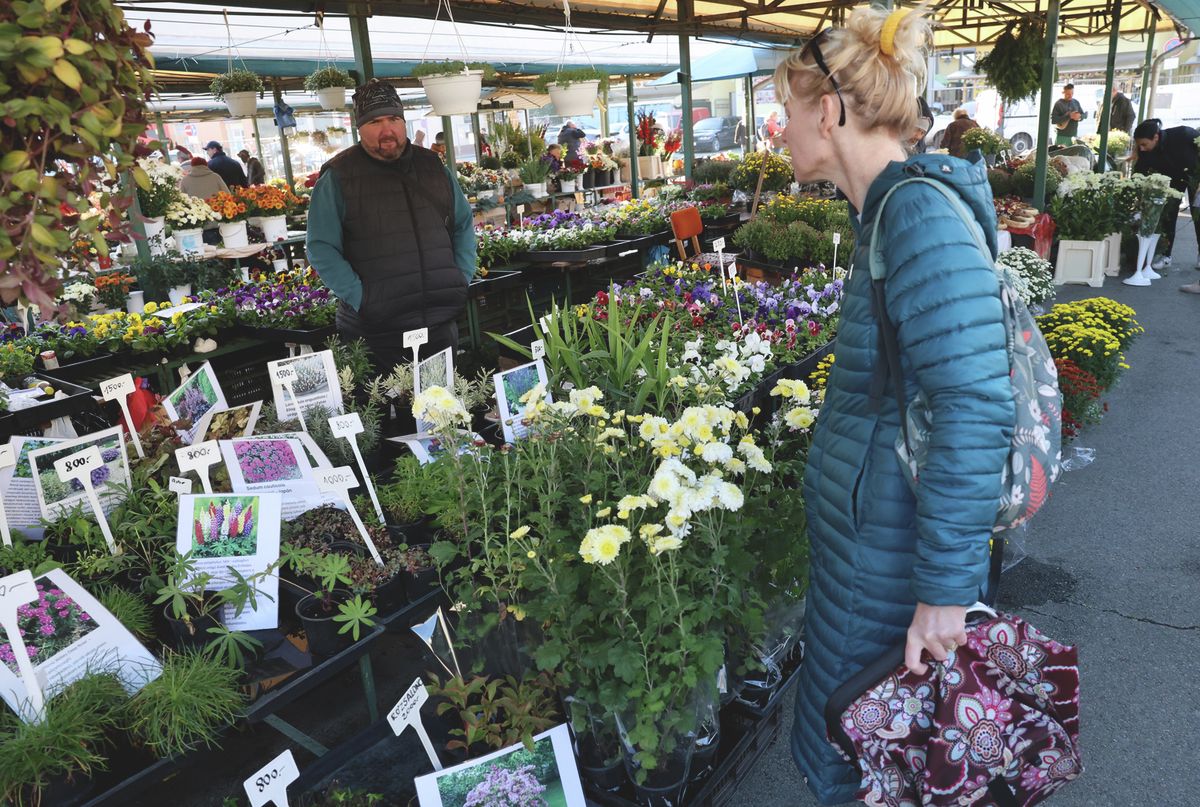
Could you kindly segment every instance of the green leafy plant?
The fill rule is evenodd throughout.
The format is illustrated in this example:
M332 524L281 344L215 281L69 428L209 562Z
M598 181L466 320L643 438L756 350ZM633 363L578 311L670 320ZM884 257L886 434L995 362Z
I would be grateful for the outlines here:
M260 93L265 89L261 78L256 74L247 70L234 69L226 73L215 75L210 84L210 90L217 100L223 100L227 94L242 92L256 92Z
M317 581L318 587L311 591L291 581L284 581L315 598L324 613L343 626L339 629L338 634L350 633L355 641L359 640L362 629L375 626L376 622L372 617L377 614L377 610L370 601L357 594L350 598L337 603L337 592L340 586L353 585L350 562L345 555L331 552L326 554L306 553L294 549L289 551L287 560L297 572L308 575Z
M362 629L373 627L376 623L372 617L379 613L369 600L364 600L361 595L356 595L351 599L339 605L339 613L333 616L333 621L342 625L338 632L340 634L351 633L353 640L358 642Z
M335 66L329 66L317 70L306 77L304 83L305 90L312 92L329 88L347 88L353 86L350 75L345 71Z
M144 300L159 302L169 300L169 289L187 282L186 265L182 261L182 255L172 248L159 255L152 254L145 258L136 258L129 267L137 280L138 287L144 292Z
M262 642L244 632L232 630L223 624L208 628L207 632L213 637L205 646L205 651L221 662L231 667L238 668L244 668L249 657L262 648Z
M386 517L394 524L408 524L420 520L425 514L426 488L432 474L410 453L397 460L393 476L393 481L387 484L377 485L376 492Z
M0 576L5 576L14 572L28 569L32 571L35 577L57 564L47 556L45 543L41 541L27 541L14 534L12 546L0 545Z
M782 191L788 188L794 180L790 159L770 151L759 151L748 155L737 163L728 180L729 186L752 195L758 186L759 173L762 172L762 191ZM762 168L765 161L766 167Z
M986 156L993 156L1012 147L1008 140L984 127L977 127L966 132L962 138L963 145L968 151L978 149Z
M425 62L414 67L409 75L415 78L428 78L449 76L461 74L468 70L478 70L483 72L483 80L493 79L495 75L495 69L492 65L485 63L465 63L459 60Z
M139 637L148 638L153 635L154 630L151 610L146 601L136 594L116 586L107 586L97 590L97 598L105 608L113 614L121 624Z
M148 177L134 162L149 149L138 142L148 126L146 111L154 86L149 26L137 31L127 25L122 11L110 0L24 1L0 4L0 76L6 121L0 129L0 186L7 190L0 200L0 297L7 304L23 297L47 309L53 305L62 263L60 258L77 240L90 240L100 255L108 255L108 244L99 227L104 223L118 241L129 241L129 223L121 215L132 203L131 186L116 194L111 178L129 170L140 187L149 188ZM91 206L87 196L100 191L101 216L81 217Z
M535 79L534 86L535 91L539 93L546 93L551 85L559 87L565 87L589 81L600 81L598 88L601 92L608 88L609 76L596 68L585 67L567 68L541 74Z
M147 684L130 701L128 711L128 730L158 757L176 756L198 748L216 746L221 731L240 716L244 700L238 686L238 672L233 668L200 652L168 653L163 659L163 669L160 676Z
M439 716L453 713L460 725L448 731L452 739L446 745L447 750L461 750L471 754L506 747L520 742L532 751L534 735L556 724L560 720L553 678L547 673L527 672L521 680L511 676L501 678L473 677L466 679L456 676L447 679L444 684L434 678L428 689L431 697L444 699L435 710Z
M534 184L538 184L546 182L551 172L551 168L550 163L539 158L533 158L521 163L519 170L519 176L522 182L527 185Z
M503 153L501 159L501 164L504 169L514 169L519 168L522 163L522 155L515 150L510 150Z
M713 184L722 183L728 185L734 172L740 163L740 158L732 159L708 159L697 161L694 168L693 175L695 182L702 184Z
M1006 104L1014 103L1030 96L1039 89L1041 78L1041 65L1044 51L1045 29L1041 22L1030 20L1009 22L1004 32L996 39L990 52L976 62L976 70L986 77L986 83L994 88Z

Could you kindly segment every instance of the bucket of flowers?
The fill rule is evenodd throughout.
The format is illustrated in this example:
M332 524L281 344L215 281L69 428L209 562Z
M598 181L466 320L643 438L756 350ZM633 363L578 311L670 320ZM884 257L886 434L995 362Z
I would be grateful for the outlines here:
M203 254L202 234L204 225L221 219L221 215L204 200L185 194L181 194L167 207L166 220L173 228L173 236L179 250L184 256Z
M267 185L256 185L245 188L235 188L235 195L244 202L251 216L261 217L260 226L263 232L264 240L269 243L287 238L286 216L297 212L302 206L302 200L288 189Z

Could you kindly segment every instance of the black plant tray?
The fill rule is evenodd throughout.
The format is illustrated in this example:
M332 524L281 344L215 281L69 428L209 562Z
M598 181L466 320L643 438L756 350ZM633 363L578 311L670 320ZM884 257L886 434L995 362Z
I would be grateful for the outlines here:
M43 373L36 373L33 375L50 383L56 390L67 393L67 397L50 399L33 407L5 413L0 418L0 435L5 437L26 432L58 417L67 417L98 408L92 390Z
M606 257L610 245L601 244L575 250L544 250L530 251L517 253L516 258L533 263L584 263Z
M615 257L634 250L641 250L667 243L672 235L668 229L660 232L629 238L622 239L608 247L607 257Z
M45 369L44 364L39 356L37 363L40 372L57 379L69 381L78 381L103 377L108 379L112 374L109 370L117 365L123 359L129 359L128 354L101 353L92 356L74 361L66 362L60 360L58 368Z
M487 276L474 278L469 285L468 293L471 298L497 293L524 285L525 280L520 270L504 268L490 268Z
M732 212L718 218L704 221L705 231L712 229L728 229L736 226L741 223L741 212Z
M321 344L336 332L336 326L332 324L310 329L267 328L243 323L239 323L236 327L236 334L269 342L288 343L308 345L317 345Z
M822 358L834 350L835 340L831 340L792 364L782 367L763 377L755 387L738 398L733 404L734 408L748 414L753 407L761 406L765 409L774 409L763 405L770 400L770 391L780 379L797 379L806 381Z

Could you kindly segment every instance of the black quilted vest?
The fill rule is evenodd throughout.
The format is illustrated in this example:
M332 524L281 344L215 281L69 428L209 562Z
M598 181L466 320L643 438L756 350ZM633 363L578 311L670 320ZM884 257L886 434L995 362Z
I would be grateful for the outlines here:
M434 327L457 318L467 302L467 281L456 264L450 232L454 207L451 183L439 156L410 142L402 156L392 163L375 160L359 145L352 146L325 163L321 170L335 172L344 204L343 229L343 253L362 282L362 299L358 312L342 301L337 312L338 329L349 336L395 337L398 342L403 332L420 327Z

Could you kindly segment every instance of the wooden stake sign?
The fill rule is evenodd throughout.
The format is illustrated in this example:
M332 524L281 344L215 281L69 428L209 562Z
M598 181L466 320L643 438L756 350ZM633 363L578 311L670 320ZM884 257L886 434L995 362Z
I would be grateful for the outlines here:
M428 691L419 676L388 714L387 718L395 735L399 737L408 726L413 726L435 770L439 771L443 768L421 719L420 708L428 699Z
M284 389L294 406L303 432L308 433L303 411L300 406L294 390L294 382L296 378L296 371L291 365L282 365L273 367L274 380Z
M244 781L244 789L252 807L262 807L271 802L277 807L290 807L287 796L287 786L299 778L299 769L289 748Z
M121 408L123 418L136 450L140 459L145 457L138 430L132 420L127 399L136 389L132 374L128 373L100 383L101 395L106 402L116 400Z
M331 469L316 469L318 486L322 493L335 493L340 497L376 563L383 567L384 562L359 515L354 507L348 492L351 489L358 486L358 482L352 470L347 465Z
M210 495L213 493L209 476L209 468L221 461L221 457L218 442L214 440L210 440L191 446L186 446L176 449L175 453L180 470L184 473L191 471L196 472L200 479L205 493Z
M336 437L345 439L349 442L368 492L381 524L387 523L374 485L360 450L357 439L357 435L363 433L364 427L359 413L349 413L344 415L338 415L328 419L332 434Z
M20 632L17 609L21 606L38 600L39 596L32 573L27 569L0 579L0 625L8 638L13 656L28 696L22 716L29 723L41 723L45 718L45 708L44 695L38 682L24 642Z
M94 445L58 460L53 464L60 479L65 482L78 481L82 486L88 501L93 510L110 551L114 556L121 553L117 546L92 482L91 473L104 465L103 459L98 447Z
M11 534L3 499L0 499L0 538L5 546L12 546ZM0 446L0 468L6 468L15 465L15 454L11 445L7 444Z

